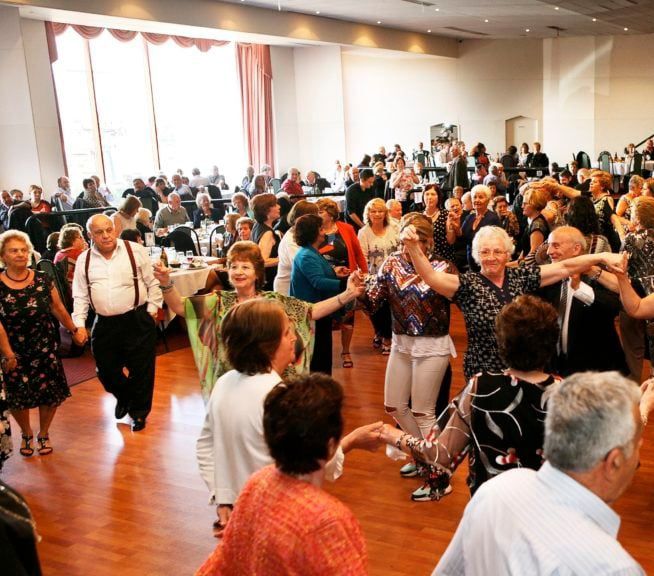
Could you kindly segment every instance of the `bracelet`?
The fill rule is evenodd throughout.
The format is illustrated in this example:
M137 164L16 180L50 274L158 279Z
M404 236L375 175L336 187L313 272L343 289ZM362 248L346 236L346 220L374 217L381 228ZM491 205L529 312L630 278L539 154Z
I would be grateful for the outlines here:
M171 283L165 286L160 286L161 291L164 292L170 291L173 287L174 289L174 285L171 281Z
M589 276L589 280L594 282L598 281L603 271L602 267L601 269L600 267L599 270L594 276L590 277Z
M401 450L402 441L410 434L407 433L403 433L395 443L396 447Z

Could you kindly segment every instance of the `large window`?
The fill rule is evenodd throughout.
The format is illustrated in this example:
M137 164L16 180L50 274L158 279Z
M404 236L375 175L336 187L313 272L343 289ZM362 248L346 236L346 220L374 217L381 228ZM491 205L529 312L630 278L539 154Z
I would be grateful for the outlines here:
M131 42L121 42L106 31L96 38L86 41L71 28L57 37L58 58L53 67L61 117L68 171L74 190L81 190L81 179L97 173L118 198L136 176L146 177L163 173L169 176L180 167L189 177L192 169L198 167L206 176L216 164L232 189L243 178L247 157L243 137L241 104L234 45L228 44L202 53L196 47L182 48L170 40L159 46L147 44L139 34Z
M203 174L209 173L212 166L217 165L231 188L243 178L246 159L242 128L240 95L236 69L236 62L233 44L202 53L195 49L180 49L172 41L162 45L149 47L155 113L159 132L159 149L162 168L168 174L182 167L187 174L193 166L200 168Z
M56 39L59 57L53 66L69 176L71 181L71 190L82 191L82 179L96 174L101 175L103 171L100 155L97 125L93 100L93 93L90 82L88 55L88 42L70 28Z

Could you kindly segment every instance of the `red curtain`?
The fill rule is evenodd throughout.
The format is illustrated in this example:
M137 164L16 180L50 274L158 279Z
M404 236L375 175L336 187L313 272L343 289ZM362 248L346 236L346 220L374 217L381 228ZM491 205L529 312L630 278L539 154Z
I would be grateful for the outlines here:
M263 164L269 164L274 170L272 91L272 69L270 55L270 49L269 45L247 44L237 43L237 62L241 89L244 131L248 150L249 163L259 170Z
M175 43L181 47L189 48L194 46L202 52L207 52L213 47L218 47L226 45L230 42L210 39L203 39L142 32L141 34L150 44L160 45L172 38ZM54 49L50 49L51 63L57 60L56 44L54 42L54 36L59 35L65 32L70 25L76 32L86 39L93 39L98 37L105 29L105 28L88 26L72 25L62 23L46 22L46 28L48 36L48 42L54 44ZM127 42L133 40L139 32L106 28L109 32L116 40Z

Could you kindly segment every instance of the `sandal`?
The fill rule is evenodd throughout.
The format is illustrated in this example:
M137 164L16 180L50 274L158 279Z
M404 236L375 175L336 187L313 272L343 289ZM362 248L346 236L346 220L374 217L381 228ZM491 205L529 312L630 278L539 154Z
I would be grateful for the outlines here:
M391 346L386 344L383 344L381 348L381 353L383 356L387 356L390 355L391 351Z
M215 538L222 538L224 532L226 528L226 526L227 525L223 524L219 519L213 522L213 534Z
M377 335L373 338L372 343L372 345L374 349L378 349L381 348L382 344L382 340L381 336L377 336Z
M53 448L49 444L49 435L39 436L41 435L37 436L38 450L39 455L43 455L42 456L51 454L53 452Z
M33 439L33 435L29 435L22 434L22 440L24 444L19 451L21 455L27 457L32 456L34 452L34 448L32 448L31 443Z
M354 364L351 358L351 354L349 352L347 353L341 353L342 361L342 367L345 368L352 368Z

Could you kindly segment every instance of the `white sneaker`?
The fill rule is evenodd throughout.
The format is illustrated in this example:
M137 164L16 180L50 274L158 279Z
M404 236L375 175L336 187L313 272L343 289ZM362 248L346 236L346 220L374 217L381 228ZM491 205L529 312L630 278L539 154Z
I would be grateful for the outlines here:
M412 461L403 466L400 470L400 475L405 478L409 478L414 477L418 475L418 471L416 463Z
M412 500L417 502L439 500L452 492L452 488L449 484L443 489L432 489L428 483L424 483L424 485L414 491L411 496Z

